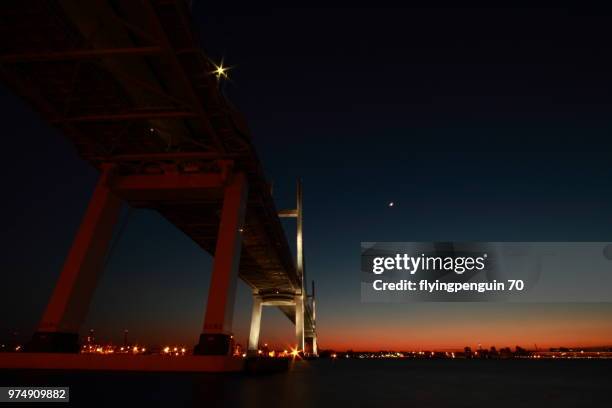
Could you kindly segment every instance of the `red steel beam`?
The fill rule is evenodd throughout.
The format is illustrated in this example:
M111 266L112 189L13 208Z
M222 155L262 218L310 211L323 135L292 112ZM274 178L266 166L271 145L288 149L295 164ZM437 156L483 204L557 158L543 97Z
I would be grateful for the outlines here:
M221 334L229 337L232 331L232 326L234 302L242 245L241 230L244 224L248 191L247 180L245 174L239 173L234 175L225 189L213 264L213 268L203 328L203 334ZM210 350L200 350L200 354L224 354ZM208 344L202 344L202 337L199 346L205 349Z
M216 188L224 186L225 178L222 174L213 173L193 174L167 173L165 174L143 175L138 174L125 176L117 176L112 178L111 185L114 190L156 190L160 191L165 190L194 190L210 188Z
M168 161L197 160L205 160L209 161L235 158L239 156L235 154L228 154L224 155L214 152L170 152L166 153L154 153L132 154L117 155L105 157L95 157L91 159L92 161L111 162L145 162Z
M226 181L226 174L218 173L185 174L179 173L166 173L162 174L140 175L141 174L123 176L117 175L111 179L110 184L112 191L129 202L160 201L179 201L184 200L209 201L220 192Z
M64 264L62 271L46 309L39 327L39 332L50 332L77 333L84 320L99 277L103 269L105 256L112 238L113 228L117 221L121 207L121 200L111 192L107 185L109 171L105 170L101 175L88 207Z
M149 111L144 111L120 113L96 114L68 117L50 120L53 124L64 123L93 122L120 121L138 120L161 119L173 119L196 118L199 116L195 113L187 111L173 110L153 110Z
M145 46L141 47L114 48L106 49L94 49L82 50L56 51L36 53L24 53L0 55L0 63L36 62L71 60L92 59L111 57L134 56L139 56L158 55L163 53L163 48L156 46Z

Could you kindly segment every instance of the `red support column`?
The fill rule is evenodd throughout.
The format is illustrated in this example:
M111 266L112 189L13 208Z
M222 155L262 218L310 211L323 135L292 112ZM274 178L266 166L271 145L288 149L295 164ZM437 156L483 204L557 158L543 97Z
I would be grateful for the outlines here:
M226 355L231 352L232 324L236 285L241 251L241 230L244 220L248 189L245 174L240 173L232 175L231 182L225 187L223 206L219 228L206 310L203 331L198 344L194 347L194 354L209 355Z
M87 314L88 308L102 270L114 227L120 214L121 200L112 193L108 186L108 179L111 169L105 169L101 175L66 260L39 327L32 340L26 347L26 351L41 352L79 352L78 331Z

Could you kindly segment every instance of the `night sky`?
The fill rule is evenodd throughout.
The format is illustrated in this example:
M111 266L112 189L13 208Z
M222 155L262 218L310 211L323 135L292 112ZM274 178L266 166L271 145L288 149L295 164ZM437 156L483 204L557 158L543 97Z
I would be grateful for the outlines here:
M247 119L279 208L294 207L295 181L300 176L304 181L305 245L308 279L316 279L319 343L322 348L384 349L391 348L452 348L478 344L504 346L612 345L612 304L368 304L360 302L359 250L361 241L612 241L612 118L612 17L601 10L563 9L247 9L196 1L194 13L203 46L212 59L234 66L223 91ZM0 339L17 330L21 339L28 339L39 320L96 180L96 174L64 139L2 85L0 92L3 149L2 172L3 195L0 306ZM125 213L126 225L113 250L83 329L95 328L100 338L120 341L125 327L134 342L195 344L201 330L212 259L155 212L136 210ZM278 311L269 307L264 313L262 340L281 346L295 343L293 325ZM245 345L250 315L250 290L241 282L237 296L234 326L239 341ZM288 220L286 232L291 241L296 229Z

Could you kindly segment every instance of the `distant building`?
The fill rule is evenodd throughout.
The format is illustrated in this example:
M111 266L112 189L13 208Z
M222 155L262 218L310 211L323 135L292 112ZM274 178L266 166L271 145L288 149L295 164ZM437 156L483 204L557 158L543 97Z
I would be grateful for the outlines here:
M505 348L500 349L499 353L499 357L503 359L513 358L514 356L510 348L509 347L505 347Z
M236 345L235 343L233 354L235 356L242 356L243 352L243 348L241 344L237 343Z
M90 329L89 332L88 336L86 338L86 344L89 345L95 344L95 333L94 329Z

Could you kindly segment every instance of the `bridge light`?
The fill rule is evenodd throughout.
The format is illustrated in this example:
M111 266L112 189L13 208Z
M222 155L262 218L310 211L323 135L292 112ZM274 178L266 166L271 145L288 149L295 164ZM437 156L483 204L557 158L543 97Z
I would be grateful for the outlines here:
M213 64L215 68L212 72L212 74L214 74L218 80L225 79L229 79L228 72L232 67L227 67L223 65L223 61L222 59L219 65L213 62Z

